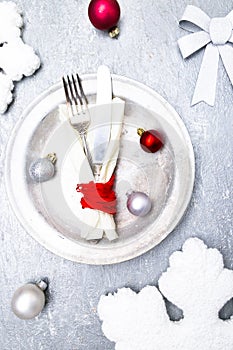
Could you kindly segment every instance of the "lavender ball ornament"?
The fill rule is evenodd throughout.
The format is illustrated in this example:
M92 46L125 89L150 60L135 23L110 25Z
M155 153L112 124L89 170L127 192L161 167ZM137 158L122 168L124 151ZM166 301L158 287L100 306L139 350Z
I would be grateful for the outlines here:
M128 194L127 192L128 199L127 200L127 207L130 213L136 216L142 217L147 215L150 212L152 205L151 201L148 195L142 192L134 192L134 191Z

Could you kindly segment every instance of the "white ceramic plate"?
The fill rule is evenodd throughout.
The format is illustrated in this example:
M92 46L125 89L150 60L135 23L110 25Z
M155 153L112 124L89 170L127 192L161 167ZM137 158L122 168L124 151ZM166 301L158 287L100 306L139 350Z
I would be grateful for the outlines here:
M187 207L191 197L194 180L194 157L193 150L187 130L175 110L160 96L152 90L137 82L124 77L113 75L113 91L114 95L124 99L126 103L123 131L121 139L121 147L117 170L116 190L118 201L116 220L119 239L113 242L108 242L105 238L96 244L81 239L82 221L72 212L67 204L62 190L61 179L65 156L75 141L69 132L64 137L64 129L61 137L61 123L59 119L58 106L64 102L64 94L61 84L55 85L33 101L23 114L12 133L7 149L6 174L6 182L9 199L17 217L29 234L45 247L54 253L67 259L83 263L94 264L108 264L121 262L140 255L153 247L163 240L176 226L182 217ZM28 168L32 161L51 152L57 153L56 176L51 180L41 184L34 184L28 175ZM148 193L153 203L152 211L144 218L139 218L130 214L126 207L126 193L129 189ZM166 141L162 150L154 154L145 153L140 147L137 131L138 126L147 129L158 129L164 134ZM83 75L83 87L89 102L95 102L96 86L96 75Z

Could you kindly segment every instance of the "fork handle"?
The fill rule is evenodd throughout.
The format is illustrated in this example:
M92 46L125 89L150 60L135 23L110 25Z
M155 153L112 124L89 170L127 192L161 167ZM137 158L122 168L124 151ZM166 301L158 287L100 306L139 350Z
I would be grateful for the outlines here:
M92 159L88 146L85 133L80 133L80 135L82 142L84 152L88 160L90 167L93 173L93 166Z

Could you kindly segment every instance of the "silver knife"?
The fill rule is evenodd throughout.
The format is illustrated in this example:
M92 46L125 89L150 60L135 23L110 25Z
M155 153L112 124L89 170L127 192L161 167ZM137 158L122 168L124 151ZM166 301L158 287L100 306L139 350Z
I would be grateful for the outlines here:
M92 160L93 164L93 171L96 181L98 182L104 159L109 142L111 133L111 112L112 90L112 86L110 70L107 66L99 66L97 73L97 90L96 105L97 105L95 117L99 119L95 122L96 128L93 137L94 137L93 148Z

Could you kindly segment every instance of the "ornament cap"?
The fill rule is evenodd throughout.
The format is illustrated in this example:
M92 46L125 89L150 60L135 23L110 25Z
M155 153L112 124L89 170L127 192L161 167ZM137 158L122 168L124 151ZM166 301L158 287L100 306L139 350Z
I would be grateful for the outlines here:
M115 26L109 30L109 36L112 38L117 38L119 36L120 32L119 28L116 26Z
M47 289L48 285L44 280L38 280L36 283L36 284L38 287L39 288L43 291L45 291Z
M55 164L55 163L57 159L56 154L54 153L50 153L45 157L48 159L53 163L51 164Z
M142 134L146 131L142 128L138 128L137 130L137 134L140 136L142 136Z
M128 197L132 194L136 192L131 189L129 189L126 193L127 198Z

